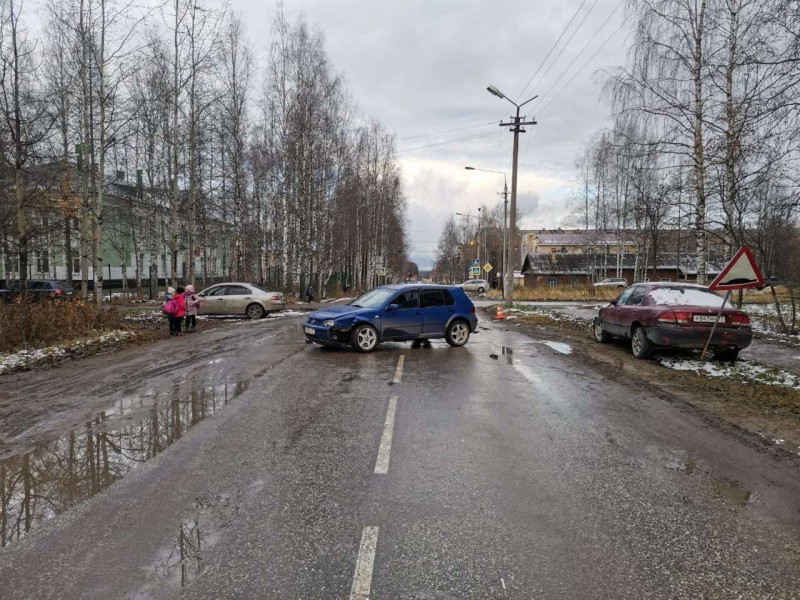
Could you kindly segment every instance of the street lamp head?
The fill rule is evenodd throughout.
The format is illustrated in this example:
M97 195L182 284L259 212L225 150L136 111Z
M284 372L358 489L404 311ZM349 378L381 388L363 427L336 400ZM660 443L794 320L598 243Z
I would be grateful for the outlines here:
M475 168L470 166L465 166L465 170L475 170Z
M488 85L487 89L490 93L502 99L505 99L506 97L499 89L492 85Z

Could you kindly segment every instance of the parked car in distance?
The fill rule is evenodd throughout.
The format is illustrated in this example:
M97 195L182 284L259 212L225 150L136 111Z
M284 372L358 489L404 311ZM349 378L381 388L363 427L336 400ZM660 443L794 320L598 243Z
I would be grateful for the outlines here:
M73 287L67 281L57 280L41 280L29 279L26 284L28 298L34 301L46 299L55 300L61 300L72 299L75 295ZM11 284L8 290L7 300L10 301L20 297L20 282Z
M605 278L600 281L593 284L593 287L610 287L623 288L627 286L627 280L624 278Z
M456 286L465 291L472 291L480 293L484 293L487 288L489 287L485 279L470 279Z
M704 286L684 283L640 283L626 288L607 306L602 308L593 323L593 331L596 342L605 343L616 337L631 340L632 353L637 358L647 358L656 350L662 348L703 349L716 320L717 325L709 347L719 360L736 361L739 351L749 346L752 339L752 331L748 315L728 303L716 319L724 300Z
M252 319L259 319L271 313L283 310L286 305L283 293L265 290L254 284L235 282L227 282L211 286L199 292L200 302L199 315L239 315L246 316Z
M344 347L349 345L358 352L371 352L382 342L443 338L452 346L463 346L477 327L478 321L473 303L460 288L453 286L404 284L380 286L360 296L347 305L337 305L310 313L303 327L306 340L322 345Z

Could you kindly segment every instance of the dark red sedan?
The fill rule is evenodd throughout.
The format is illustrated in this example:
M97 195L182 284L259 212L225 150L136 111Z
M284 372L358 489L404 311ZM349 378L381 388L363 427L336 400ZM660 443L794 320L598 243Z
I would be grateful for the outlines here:
M630 339L633 355L637 358L647 358L658 348L703 349L724 299L700 285L680 283L641 283L628 287L608 306L601 309L593 324L593 331L596 342L605 343L615 337ZM740 350L749 346L753 337L748 315L728 303L722 311L709 347L718 360L736 361Z

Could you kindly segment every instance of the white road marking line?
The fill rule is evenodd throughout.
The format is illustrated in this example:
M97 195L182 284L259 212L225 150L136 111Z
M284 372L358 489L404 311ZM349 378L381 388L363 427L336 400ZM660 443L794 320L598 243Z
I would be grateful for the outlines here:
M394 384L398 384L401 382L405 355L401 355L398 360L398 362L393 382Z
M380 444L374 472L376 474L387 474L388 472L394 425L397 401L397 396L392 396L389 401L384 428Z
M503 578L500 578L503 589L504 590L506 590L506 586L504 581Z
M350 594L350 600L368 600L371 586L372 574L378 535L378 527L368 526L363 531Z

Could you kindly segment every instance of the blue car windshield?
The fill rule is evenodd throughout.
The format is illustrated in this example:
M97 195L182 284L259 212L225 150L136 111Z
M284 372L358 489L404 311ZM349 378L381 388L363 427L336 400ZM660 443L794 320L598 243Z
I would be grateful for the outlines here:
M397 291L383 288L376 288L356 298L351 304L350 306L366 308L379 308Z

